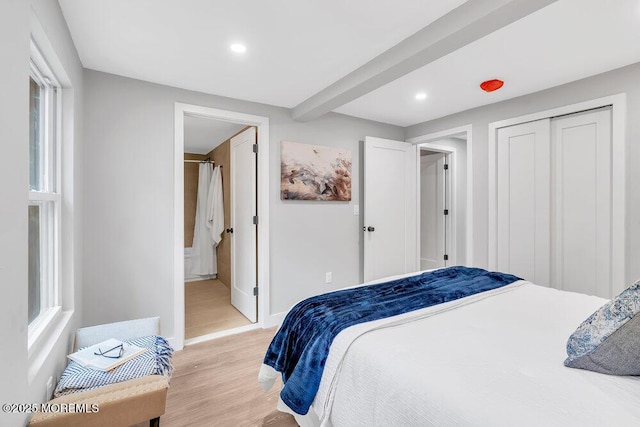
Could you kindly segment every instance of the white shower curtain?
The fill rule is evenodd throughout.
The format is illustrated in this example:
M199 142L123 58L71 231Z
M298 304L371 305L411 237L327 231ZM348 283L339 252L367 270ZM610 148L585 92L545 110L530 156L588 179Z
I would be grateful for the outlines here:
M198 275L212 275L217 273L217 261L214 241L207 225L207 201L213 172L211 163L201 163L199 166L199 172L197 202L193 244L192 249L192 268L191 273Z
M221 171L221 167L219 166L214 168L213 173L209 187L207 200L206 225L209 230L214 247L218 245L222 239L222 233L224 229L224 209L223 192Z

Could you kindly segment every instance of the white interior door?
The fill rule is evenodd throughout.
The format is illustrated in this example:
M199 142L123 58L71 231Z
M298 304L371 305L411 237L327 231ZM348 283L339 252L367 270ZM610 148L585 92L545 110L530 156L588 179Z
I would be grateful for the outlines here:
M231 304L252 322L257 322L257 297L254 293L254 289L257 285L256 249L257 245L257 227L254 223L254 215L257 215L256 208L256 155L253 151L253 146L256 142L256 128L251 127L230 140L231 150L230 156L231 170L231 226L234 231L230 234L231 238Z
M446 155L442 153L420 155L420 269L423 270L444 267L445 263L444 256L446 252L445 234L446 222L446 216L444 215L446 186L444 165Z
M549 286L550 282L550 149L550 119L545 119L498 129L497 147L497 270L510 273L540 285Z
M417 270L417 147L409 143L370 137L366 137L364 150L364 281L368 281L383 277Z
M611 253L612 249L611 202L611 110L609 108L552 119L553 173L554 207L553 224L554 248L552 259L553 267L553 284L556 288L611 298Z

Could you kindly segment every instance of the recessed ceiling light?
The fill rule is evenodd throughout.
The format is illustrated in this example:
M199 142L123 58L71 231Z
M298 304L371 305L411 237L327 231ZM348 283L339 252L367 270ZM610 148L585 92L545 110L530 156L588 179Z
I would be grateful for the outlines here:
M427 98L427 94L424 92L420 92L416 94L415 97L416 100L423 100Z
M240 43L235 43L230 46L230 48L231 50L236 53L242 53L246 52L247 49L245 45Z

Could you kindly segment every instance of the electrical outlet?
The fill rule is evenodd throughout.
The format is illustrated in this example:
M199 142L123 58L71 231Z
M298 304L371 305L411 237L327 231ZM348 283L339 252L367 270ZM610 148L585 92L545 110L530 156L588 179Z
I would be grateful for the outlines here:
M46 392L45 401L47 401L51 399L53 391L53 378L54 377L50 376L46 384Z
M332 282L332 272L326 272L325 275L325 283L328 284Z

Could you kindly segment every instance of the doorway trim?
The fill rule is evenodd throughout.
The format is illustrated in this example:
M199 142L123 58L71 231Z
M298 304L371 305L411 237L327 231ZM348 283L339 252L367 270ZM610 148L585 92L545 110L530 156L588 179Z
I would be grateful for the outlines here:
M509 119L489 123L488 151L489 155L488 164L489 177L488 186L489 205L488 244L488 268L495 268L497 264L497 135L498 129L518 124L566 115L608 106L612 108L611 136L612 162L611 202L612 206L611 217L612 226L611 281L612 297L621 292L625 287L626 282L625 271L626 266L625 237L626 222L625 187L626 177L625 164L626 118L626 92L542 111Z
M457 201L457 173L450 173L450 181L448 184L449 198L449 213L448 217L450 236L448 232L445 239L447 247L447 254L449 255L448 266L457 265L458 256L456 240L457 238L457 214L458 210ZM421 179L421 164L422 158L420 151L424 149L431 152L444 154L445 160L452 165L452 169L456 172L458 167L457 149L450 147L429 143L422 143L418 145L418 183ZM422 189L418 187L418 198L419 202L417 205L418 214L417 233L418 238L417 255L417 262L420 270L422 270L421 261L422 256L421 251L422 233L420 221L421 217L421 210L420 208L422 196Z
M465 266L473 266L473 177L472 124L462 126L419 136L408 139L406 141L428 149L432 151L451 153L453 158L452 167L454 172L451 176L451 201L452 219L451 223L452 231L452 246L455 250L455 262L458 263L460 258L458 251L457 238L457 211L461 207L457 205L458 183L460 182L458 172L463 165L459 165L459 157L456 153L457 149L450 147L433 144L439 140L455 137L457 135L466 134L466 191L465 246ZM418 214L418 231L420 230L419 225L420 216ZM419 155L418 158L418 163L416 167L419 168ZM419 184L418 191L417 197L419 197ZM420 178L420 174L418 174L418 181ZM420 256L418 247L418 257Z
M232 111L176 102L174 109L174 261L174 337L171 343L176 350L181 350L184 346L185 338L184 247L184 120L185 115L209 118L257 127L258 131L257 141L259 148L257 155L258 174L257 195L257 206L260 223L258 230L258 263L257 267L259 292L258 299L258 321L252 327L263 327L268 320L269 286L269 136L269 118Z

